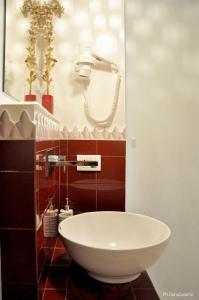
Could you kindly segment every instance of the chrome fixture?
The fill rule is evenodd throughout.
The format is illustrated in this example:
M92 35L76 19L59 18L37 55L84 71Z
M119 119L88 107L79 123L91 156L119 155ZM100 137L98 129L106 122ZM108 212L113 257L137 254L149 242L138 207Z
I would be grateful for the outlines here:
M92 168L94 168L98 166L98 161L94 161L78 160L66 160L66 156L64 155L55 155L53 154L53 150L49 149L51 150L47 150L44 155L38 155L36 158L36 162L37 166L44 166L45 170L45 176L47 177L51 174L54 167L59 167L74 166L74 167L81 166L89 166Z
M98 166L98 162L96 161L87 161L83 160L77 161L72 161L66 160L66 156L60 155L48 155L48 164L51 166L65 166L69 165L76 166L89 166L94 167Z

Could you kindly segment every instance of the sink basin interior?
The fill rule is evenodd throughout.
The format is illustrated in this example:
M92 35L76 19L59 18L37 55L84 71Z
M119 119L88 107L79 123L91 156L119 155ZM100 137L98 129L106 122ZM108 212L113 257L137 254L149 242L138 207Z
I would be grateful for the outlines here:
M86 213L74 216L72 219L69 219L65 222L61 223L61 227L64 231L68 239L76 243L86 246L101 249L121 250L136 249L152 246L161 242L168 238L170 231L167 225L153 218L137 214L118 212L94 212L92 213Z

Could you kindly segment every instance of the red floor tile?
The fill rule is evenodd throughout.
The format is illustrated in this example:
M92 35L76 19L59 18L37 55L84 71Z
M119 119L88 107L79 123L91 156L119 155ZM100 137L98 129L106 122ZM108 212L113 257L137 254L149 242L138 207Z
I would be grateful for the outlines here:
M67 300L66 295L66 291L64 290L50 290L46 289L44 293L44 295L43 300Z
M60 266L51 266L49 272L46 284L46 288L49 289L66 289L68 275L68 271L66 267Z
M42 247L45 247L54 248L56 243L57 237L46 237L48 238L45 237L43 241Z
M56 242L56 246L54 247L64 249L65 248L61 239L61 238L58 237Z
M132 290L130 284L120 284L118 285L102 283L91 278L87 274L84 270L79 267L74 265L69 278L67 290L67 300L75 300L79 299L86 300L135 300L135 298Z
M38 254L38 262L42 263L42 265L44 265L49 266L51 263L52 256L54 251L54 248L50 248L44 247L46 248L41 248Z
M119 284L108 284L97 281L88 276L87 272L71 260L70 266L66 267L60 266L50 266L48 277L45 288L45 292L44 296L42 300L110 300L159 300L159 299L154 289L149 277L145 271L136 281L131 283ZM54 253L54 257L59 256L58 253L62 254L63 249L57 248Z
M44 289L45 287L46 281L48 276L49 270L49 266L45 266L42 271L39 279L39 289Z
M38 295L39 299L37 300L43 300L44 290L45 289L38 289Z
M51 263L52 265L56 265L65 266L69 265L71 260L68 254L67 254L65 249L61 248L62 249L56 248L55 248Z
M135 297L136 295L136 300L160 300L160 299L155 290L153 289L134 289Z
M131 286L135 289L149 289L154 288L152 283L147 273L148 272L143 272L136 280L132 281Z

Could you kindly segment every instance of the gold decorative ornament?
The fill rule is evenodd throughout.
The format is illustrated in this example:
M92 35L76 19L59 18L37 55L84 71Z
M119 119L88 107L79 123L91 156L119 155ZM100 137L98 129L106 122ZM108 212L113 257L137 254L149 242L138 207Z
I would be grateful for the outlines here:
M29 91L31 94L32 84L37 78L36 71L37 66L36 57L36 42L38 36L43 36L47 43L46 50L43 73L42 78L46 85L46 91L48 95L49 93L50 84L53 80L50 75L50 73L57 61L54 57L52 53L54 49L52 45L54 38L53 16L61 17L64 13L64 9L61 5L58 0L45 1L43 2L36 0L25 0L21 9L22 14L26 17L31 17L30 29L28 30L29 36L29 46L27 49L28 55L25 62L29 70L29 76L27 79L29 86Z
M51 77L50 76L50 72L52 68L53 68L57 61L56 59L52 57L52 53L53 49L51 46L48 46L46 55L45 56L45 65L44 63L45 68L42 78L46 83L46 87L47 95L49 95L49 88L52 81L53 81Z
M29 70L29 77L25 80L28 82L29 86L29 95L33 94L32 93L32 83L36 80L37 76L35 71L37 63L36 65L35 49L33 44L33 46L32 47L28 47L27 50L29 54L25 60L25 62Z

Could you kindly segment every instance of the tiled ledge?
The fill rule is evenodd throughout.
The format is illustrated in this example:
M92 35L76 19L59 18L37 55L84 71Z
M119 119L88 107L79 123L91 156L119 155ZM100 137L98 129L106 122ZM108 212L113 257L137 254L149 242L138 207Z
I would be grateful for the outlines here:
M106 128L102 130L101 129L84 127L83 129L77 128L75 125L71 130L66 127L68 126L61 126L57 119L44 108L41 104L37 103L33 103L21 102L22 103L2 104L0 106L0 140L27 140L31 139L42 140L66 139L71 140L125 140L125 129L120 129L116 126L112 129Z
M103 130L95 128L93 129L88 129L88 127L85 127L81 130L75 126L72 130L70 130L66 127L68 126L64 126L60 133L60 139L77 140L125 140L125 129L121 130L119 130L116 126L111 130L107 128L103 129Z
M60 125L53 115L51 114L44 108L38 103L24 103L9 104L4 104L0 105L0 140L13 140L36 139L38 140L43 139L59 139L60 135Z

